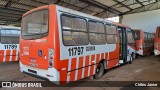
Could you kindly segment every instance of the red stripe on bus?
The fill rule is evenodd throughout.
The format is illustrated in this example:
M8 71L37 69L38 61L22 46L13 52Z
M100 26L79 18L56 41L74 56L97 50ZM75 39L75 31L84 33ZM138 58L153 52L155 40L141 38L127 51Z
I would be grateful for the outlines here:
M99 63L100 59L100 54L96 54L96 63Z
M75 70L76 68L76 63L77 59L76 58L72 58L71 61L71 70Z
M68 65L68 59L64 60L61 60L61 64L59 65L61 65L60 76L60 80L61 82L59 83L64 84L65 84L67 79Z
M12 59L14 61L16 61L16 51L18 50L13 50L13 52L12 56L13 54Z
M71 71L70 74L70 82L75 81L75 71Z
M83 66L83 60L84 58L83 57L79 57L79 63L78 68L82 68Z
M6 62L10 60L10 50L6 50Z
M86 61L85 59L86 63L85 61L85 66L89 66L89 56L86 56Z
M86 58L85 62L86 60L85 65L86 66L88 67L85 67L84 74L84 78L87 77L88 77L88 72L89 60L89 56L86 56Z
M105 60L108 60L108 53L105 53Z
M104 53L101 53L101 60L104 59Z
M78 72L78 76L77 80L81 79L82 77L82 69L79 69Z
M78 68L82 68L83 66L83 61L84 57L79 57L79 64ZM81 79L82 75L82 69L78 69L78 79L77 77L78 80Z
M91 64L92 66L90 68L90 75L89 76L93 75L94 65L92 64L95 64L95 55L91 55Z
M4 54L4 50L0 50L0 62L3 62Z

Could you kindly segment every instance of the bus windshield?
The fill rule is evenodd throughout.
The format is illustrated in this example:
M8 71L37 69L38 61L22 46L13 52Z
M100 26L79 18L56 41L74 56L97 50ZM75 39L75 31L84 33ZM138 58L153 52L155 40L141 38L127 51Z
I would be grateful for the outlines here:
M140 40L140 31L135 30L134 33L135 31L135 40Z
M38 39L44 37L48 35L48 10L45 9L45 10L36 11L24 16L22 19L22 38L25 39Z

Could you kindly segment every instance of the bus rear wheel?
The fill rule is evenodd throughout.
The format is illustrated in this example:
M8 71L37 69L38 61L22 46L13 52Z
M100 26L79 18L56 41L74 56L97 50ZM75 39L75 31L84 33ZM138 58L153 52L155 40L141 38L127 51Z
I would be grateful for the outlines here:
M94 76L95 79L98 79L102 77L104 73L104 67L103 63L99 63L96 69L96 74Z

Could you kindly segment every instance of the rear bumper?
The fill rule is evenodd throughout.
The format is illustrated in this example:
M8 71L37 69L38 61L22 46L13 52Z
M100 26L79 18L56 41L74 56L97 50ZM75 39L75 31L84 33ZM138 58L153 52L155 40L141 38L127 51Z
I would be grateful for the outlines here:
M160 55L160 51L158 50L154 50L154 54L155 56Z
M56 84L59 84L60 78L60 73L54 68L48 68L48 70L45 70L32 67L28 66L25 65L21 63L21 60L19 63L20 67L20 71L31 76L33 76L38 78L42 78L46 80L48 80ZM30 70L34 70L36 73L28 71Z
M136 52L136 53L143 56L143 50L139 50L137 51Z

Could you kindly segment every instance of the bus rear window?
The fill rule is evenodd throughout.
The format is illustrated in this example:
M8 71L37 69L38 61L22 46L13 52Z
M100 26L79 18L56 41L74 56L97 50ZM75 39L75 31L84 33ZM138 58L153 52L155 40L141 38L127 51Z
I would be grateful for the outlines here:
M29 14L23 17L22 22L22 38L25 39L38 39L44 37L48 35L48 10L39 10L41 11L37 11Z

